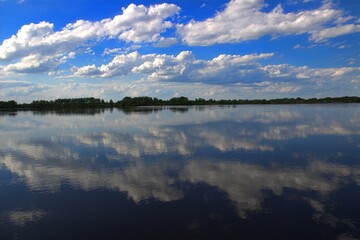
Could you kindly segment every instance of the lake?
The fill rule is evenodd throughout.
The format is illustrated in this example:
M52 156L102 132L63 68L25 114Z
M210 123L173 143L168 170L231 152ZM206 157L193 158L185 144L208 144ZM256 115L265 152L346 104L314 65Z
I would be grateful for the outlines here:
M83 110L75 112L34 112L0 113L0 239L221 239L360 239L360 104L325 104L321 105L258 105L137 108L122 110Z

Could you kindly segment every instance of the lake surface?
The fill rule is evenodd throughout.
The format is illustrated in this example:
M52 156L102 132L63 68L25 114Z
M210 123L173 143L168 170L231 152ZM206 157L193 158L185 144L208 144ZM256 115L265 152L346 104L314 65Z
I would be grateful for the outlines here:
M335 239L340 240L360 238L360 104L328 104L324 105L251 105L229 106L140 108L125 111L119 110L89 110L77 112L34 112L0 113L0 239L230 239Z

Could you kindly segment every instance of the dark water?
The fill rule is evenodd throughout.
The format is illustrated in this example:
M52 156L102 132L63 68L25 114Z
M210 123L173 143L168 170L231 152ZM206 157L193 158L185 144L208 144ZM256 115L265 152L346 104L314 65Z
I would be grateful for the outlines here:
M125 111L118 110L70 112L20 112L16 114L0 114L0 239L232 239L360 239L360 104L335 105L295 105L218 107L160 108L156 109L142 108Z

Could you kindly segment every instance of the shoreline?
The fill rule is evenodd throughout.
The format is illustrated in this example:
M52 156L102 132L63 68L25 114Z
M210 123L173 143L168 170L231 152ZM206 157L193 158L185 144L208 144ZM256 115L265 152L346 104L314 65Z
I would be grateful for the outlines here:
M344 97L337 97L313 98L306 99L300 98L292 98L270 99L269 100L263 99L259 99L249 100L245 99L219 100L215 100L211 99L207 100L201 98L193 100L190 100L186 97L179 97L166 100L148 97L126 97L116 102L110 101L106 101L102 99L92 98L82 98L47 100L37 100L30 103L18 103L14 100L6 101L0 101L0 111L9 111L46 110L70 110L93 109L118 108L123 109L135 107L151 107L174 106L196 106L219 105L267 105L314 104L356 103L360 103L360 97L352 96L346 96Z

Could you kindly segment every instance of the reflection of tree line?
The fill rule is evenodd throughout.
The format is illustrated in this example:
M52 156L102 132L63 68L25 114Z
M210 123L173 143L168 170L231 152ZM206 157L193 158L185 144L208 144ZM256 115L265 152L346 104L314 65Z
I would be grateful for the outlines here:
M8 101L0 101L0 109L44 109L48 110L57 109L68 109L91 108L102 108L115 107L120 108L138 106L159 106L194 105L215 105L238 104L302 104L325 103L360 103L360 97L333 97L304 99L299 97L297 98L290 98L272 99L268 100L264 99L260 99L246 100L248 99L216 100L212 99L206 100L202 98L198 98L194 100L191 100L184 96L178 97L174 97L168 100L164 100L145 96L143 97L126 97L116 102L112 100L108 101L101 99L90 97L92 98L75 98L67 99L45 100L36 100L29 103L18 103L14 100Z
M52 110L45 109L41 110L37 109L31 111L35 115L46 115L50 114L63 115L92 115L101 114L105 112L105 109L103 108L76 108L72 109L50 109Z
M95 115L104 113L107 108L61 108L57 109L27 109L23 111L31 111L35 115L47 115L51 114L60 115ZM173 112L177 112L184 113L190 109L187 107L172 107L168 108L158 107L146 107L148 108L140 107L132 107L130 108L124 108L118 109L126 114L150 114L158 112L164 110L169 110ZM3 111L0 108L0 116L17 116L17 111ZM196 108L198 112L204 109ZM110 111L114 110L110 107Z
M186 107L180 106L176 107L172 106L173 107L159 106L136 106L132 107L128 107L122 108L120 110L126 114L131 114L135 113L144 114L149 114L158 112L164 110L169 110L173 112L178 112L183 113L188 112L189 108L189 107L184 106Z

